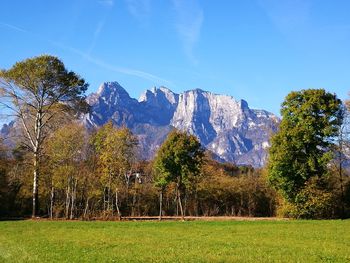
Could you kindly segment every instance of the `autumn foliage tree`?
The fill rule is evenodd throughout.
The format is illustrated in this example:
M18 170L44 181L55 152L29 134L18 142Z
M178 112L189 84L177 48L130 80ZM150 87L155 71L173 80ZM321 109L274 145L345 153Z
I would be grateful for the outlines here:
M84 219L114 219L121 210L119 216L155 216L161 211L167 215L179 215L179 191L176 177L160 174L155 168L154 161L137 161L138 151L132 134L124 128L117 128L109 124L94 132L89 131L83 126L74 122L65 125L53 132L47 139L44 147L45 151L42 156L40 197L42 214L51 218ZM275 201L274 192L266 183L265 178L260 171L251 167L241 167L228 163L220 163L207 156L198 170L194 173L183 174L183 187L180 196L184 214L192 216L216 216L220 215L235 216L270 216L275 214ZM27 162L28 156L24 148L20 147L13 150L12 156L5 148L0 158L0 204L1 216L26 216L31 207L30 198L31 173ZM105 150L96 147L96 138L99 133L99 142ZM130 142L134 145L130 150ZM110 177L108 171L112 172Z
M128 128L122 128L118 129L113 126L112 122L109 122L102 127L93 135L92 142L97 156L98 170L101 175L100 180L105 190L104 193L104 210L107 212L113 212L113 190L115 194L115 204L119 218L122 215L119 207L119 202L118 195L120 191L120 187L129 186L129 178L132 172L132 167L136 160L136 152L138 143L137 139Z
M65 207L64 212L66 218L73 219L75 215L78 186L83 183L84 180L82 170L87 156L88 138L87 132L83 126L75 123L70 123L60 128L51 135L47 143L46 150L47 159L49 166L51 177L50 209L50 216L52 219L54 205L55 195L65 196L63 206Z
M0 105L16 117L23 130L23 138L22 142L32 154L33 158L33 180L32 203L32 217L38 216L38 196L40 165L40 160L42 153L44 142L47 137L51 127L63 112L68 112L75 113L87 110L84 93L87 89L88 85L82 78L75 73L66 69L63 63L56 57L47 55L43 55L18 62L10 69L0 71Z

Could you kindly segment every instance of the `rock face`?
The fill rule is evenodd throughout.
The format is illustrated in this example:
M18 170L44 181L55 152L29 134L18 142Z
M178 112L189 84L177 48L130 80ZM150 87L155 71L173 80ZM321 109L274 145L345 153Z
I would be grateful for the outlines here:
M260 167L266 163L266 149L269 145L270 135L276 131L279 121L275 115L266 111L249 109L247 102L243 100L237 101L232 96L220 95L198 89L177 94L164 87L156 88L144 92L138 100L131 98L127 92L116 82L108 82L102 84L96 93L91 94L87 99L92 108L91 112L83 117L83 122L89 127L98 127L111 120L118 126L128 126L139 138L143 158L147 159L152 158L158 148L170 130L174 127L192 134L196 135L204 146L211 151L218 160L232 162L241 165L251 165L255 167Z

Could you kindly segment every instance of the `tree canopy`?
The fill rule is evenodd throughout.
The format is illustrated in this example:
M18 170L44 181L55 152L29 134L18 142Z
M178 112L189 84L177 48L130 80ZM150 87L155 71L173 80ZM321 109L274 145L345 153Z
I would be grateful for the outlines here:
M170 182L176 183L178 196L177 197L180 207L182 218L184 215L181 200L181 192L184 191L191 181L191 179L199 174L201 170L201 166L203 162L204 152L198 139L193 135L189 135L185 132L182 132L174 129L169 135L158 151L154 163L154 168L156 172L156 179L155 181L156 185L162 188L166 187Z
M309 89L296 92L291 92L286 98L282 105L281 113L282 119L279 130L272 138L272 145L269 152L269 162L268 166L269 174L269 180L275 188L279 190L288 201L294 202L299 191L302 190L308 180L313 177L321 178L327 174L327 165L332 157L331 149L342 121L343 112L341 107L342 103L334 94L329 93L322 89Z

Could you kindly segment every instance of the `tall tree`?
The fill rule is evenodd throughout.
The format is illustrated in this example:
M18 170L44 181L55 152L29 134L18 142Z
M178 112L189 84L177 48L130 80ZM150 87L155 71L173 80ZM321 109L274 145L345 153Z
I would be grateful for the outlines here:
M181 194L183 194L186 188L191 183L191 178L200 174L201 168L203 162L204 152L198 139L193 135L189 135L186 133L174 129L169 135L158 151L154 163L154 167L156 175L155 184L161 188L161 194L168 183L173 182L176 184L177 196L177 201L180 207L182 219L184 219L184 211L181 198ZM160 195L160 209L162 200ZM161 210L160 212L160 218L161 216Z
M84 164L87 148L87 132L83 126L75 123L70 123L58 129L48 138L47 143L46 155L48 156L48 162L51 169L51 185L50 216L52 219L55 191L56 190L60 190L64 192L66 197L65 204L65 211L66 218L74 219L77 193L77 188L79 181L81 178L81 168Z
M327 165L332 158L332 154L330 150L334 144L343 117L342 102L333 94L329 93L322 89L309 89L296 92L291 92L286 98L282 105L281 113L282 119L279 130L272 138L272 144L269 154L269 162L268 166L269 174L269 180L276 189L278 189L287 200L293 203L297 195L303 188L308 180L314 177L321 178L327 174Z
M105 194L106 197L104 201L107 203L106 211L113 211L113 201L112 197L113 187L115 188L115 203L117 211L119 217L121 217L121 213L119 207L118 193L119 193L118 187L124 182L128 187L132 166L136 162L137 147L138 143L137 139L128 128L122 128L118 129L113 126L112 122L108 122L96 132L92 139L93 144L98 157L97 156L101 177L101 181L107 191Z
M33 181L32 204L33 202L32 217L38 216L38 195L40 164L40 158L44 141L51 126L63 112L69 112L76 113L87 110L84 93L87 89L88 85L82 78L75 73L67 70L62 62L56 57L47 55L43 55L15 63L13 67L8 70L1 70L0 75L0 105L4 107L14 115L22 125L25 140L23 142L33 155Z

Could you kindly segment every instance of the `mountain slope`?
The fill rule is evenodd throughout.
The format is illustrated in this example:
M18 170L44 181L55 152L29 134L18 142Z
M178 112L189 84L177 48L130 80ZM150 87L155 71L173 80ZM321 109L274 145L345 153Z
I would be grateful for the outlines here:
M164 140L168 132L174 127L188 132L197 136L203 145L215 155L218 160L233 162L240 165L251 165L257 167L264 165L266 158L266 149L269 145L268 141L271 134L276 131L279 120L275 115L266 111L249 109L247 102L243 100L237 101L232 96L220 95L198 89L177 94L164 87L156 88L144 92L138 100L131 98L127 92L116 82L106 82L101 85L97 92L90 95L87 99L92 108L91 112L83 117L84 123L89 127L98 127L111 120L118 126L124 125L130 128L139 138L142 150L142 157L147 159L152 158L159 146Z

